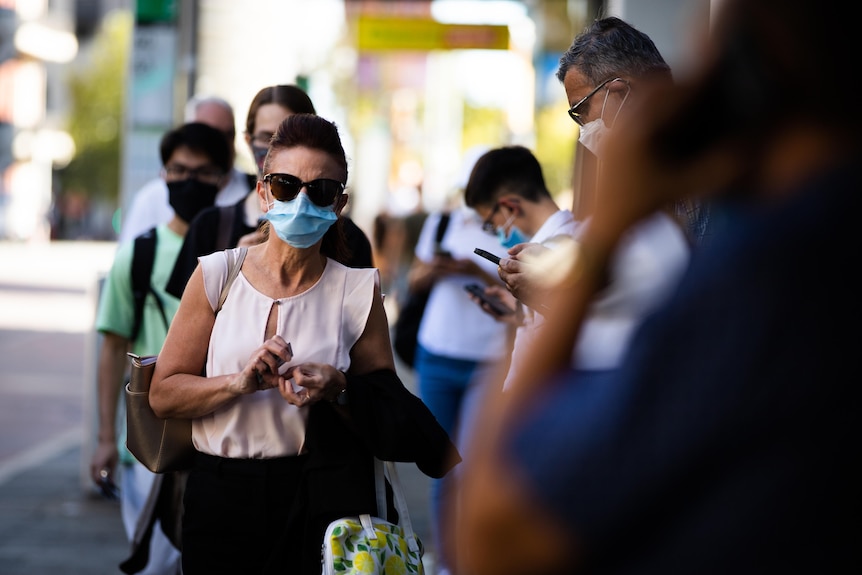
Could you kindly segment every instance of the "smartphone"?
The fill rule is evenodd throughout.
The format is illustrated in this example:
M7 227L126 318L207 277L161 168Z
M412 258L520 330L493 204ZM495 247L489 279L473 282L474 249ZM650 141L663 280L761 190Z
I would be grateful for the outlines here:
M480 248L475 248L474 253L490 261L496 265L500 265L499 264L501 258L487 251Z
M451 252L447 250L445 250L439 247L437 247L434 252L434 255L447 258L451 258L452 256Z
M496 297L486 294L483 287L478 284L468 284L464 286L465 290L479 298L484 303L490 307L496 315L502 316L514 313L514 310L508 307L503 301Z

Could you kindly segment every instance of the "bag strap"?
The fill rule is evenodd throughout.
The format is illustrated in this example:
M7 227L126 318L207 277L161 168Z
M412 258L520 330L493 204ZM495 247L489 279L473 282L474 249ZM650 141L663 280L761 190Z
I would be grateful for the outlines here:
M247 251L247 247L240 247L236 258L233 250L229 249L225 251L228 262L228 275L222 288L220 293L217 307L214 311L215 315L221 310L226 299L229 291L241 268Z
M446 231L450 218L449 212L442 213L436 229L435 240L435 246L440 246Z
M399 516L399 524L404 531L410 550L414 552L420 551L420 546L415 535L409 515L406 499L402 490L395 463L391 461L382 461L375 457L375 481L378 510L378 516L385 519L387 515L385 481L384 476L388 478L393 491L395 508Z

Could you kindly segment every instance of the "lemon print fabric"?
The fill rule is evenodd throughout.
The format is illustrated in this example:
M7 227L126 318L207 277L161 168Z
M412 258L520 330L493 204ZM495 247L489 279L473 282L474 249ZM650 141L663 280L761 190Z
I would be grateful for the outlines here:
M324 575L425 575L422 560L423 551L421 541L416 537L419 547L418 551L410 551L410 547L401 527L389 523L376 517L372 519L376 538L370 536L357 518L345 518L330 525L325 535L322 553L323 571Z

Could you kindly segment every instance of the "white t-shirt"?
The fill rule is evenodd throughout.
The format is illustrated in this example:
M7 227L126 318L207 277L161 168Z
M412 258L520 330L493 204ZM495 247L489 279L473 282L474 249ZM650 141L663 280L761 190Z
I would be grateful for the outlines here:
M478 278L468 275L457 275L438 280L432 288L417 337L419 344L432 353L451 358L478 361L496 360L506 356L509 352L505 324L497 321L471 300L464 286L471 283L483 283ZM471 258L493 277L497 277L496 265L474 253L474 248L481 248L501 256L505 254L496 237L483 231L481 219L472 209L462 207L451 212L449 223L442 242L442 249L449 251L455 259ZM426 263L434 257L434 238L441 213L433 213L426 218L415 249L415 256Z
M579 224L569 210L558 210L547 219L531 239L530 243L540 244L547 247L552 248L554 243L554 239L563 236L575 237ZM523 306L524 317L523 322L517 329L515 335L509 371L503 387L509 386L509 380L517 366L516 362L522 357L530 343L533 334L544 322L544 317L528 306Z
M680 226L667 214L659 212L638 224L623 237L611 262L610 283L591 304L572 353L572 366L579 369L594 370L610 369L617 366L635 329L647 314L662 302L676 284L689 258L690 247ZM508 389L513 377L527 353L538 330L546 320L538 313L528 309L524 323L516 332L510 368L503 386ZM572 236L576 238L589 222L576 223Z
M124 216L118 238L118 243L130 240L153 227L168 222L172 219L174 212L169 203L168 190L165 181L161 178L154 178L142 186L134 195L127 212ZM222 206L231 205L239 201L250 192L247 174L232 168L230 182L216 194L215 204Z

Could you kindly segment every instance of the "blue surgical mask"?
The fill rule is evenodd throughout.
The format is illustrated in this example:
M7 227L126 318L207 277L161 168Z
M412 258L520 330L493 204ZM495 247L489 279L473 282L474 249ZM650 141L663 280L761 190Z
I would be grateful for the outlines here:
M320 241L332 224L336 222L338 217L332 206L326 207L320 207L312 203L305 192L300 192L295 199L286 202L276 201L269 205L269 209L263 216L270 224L275 231L279 238L295 248L307 248Z
M507 249L519 244L528 242L530 238L516 226L512 226L507 235L506 228L514 219L514 215L502 226L498 226L496 229L496 234L501 246Z

